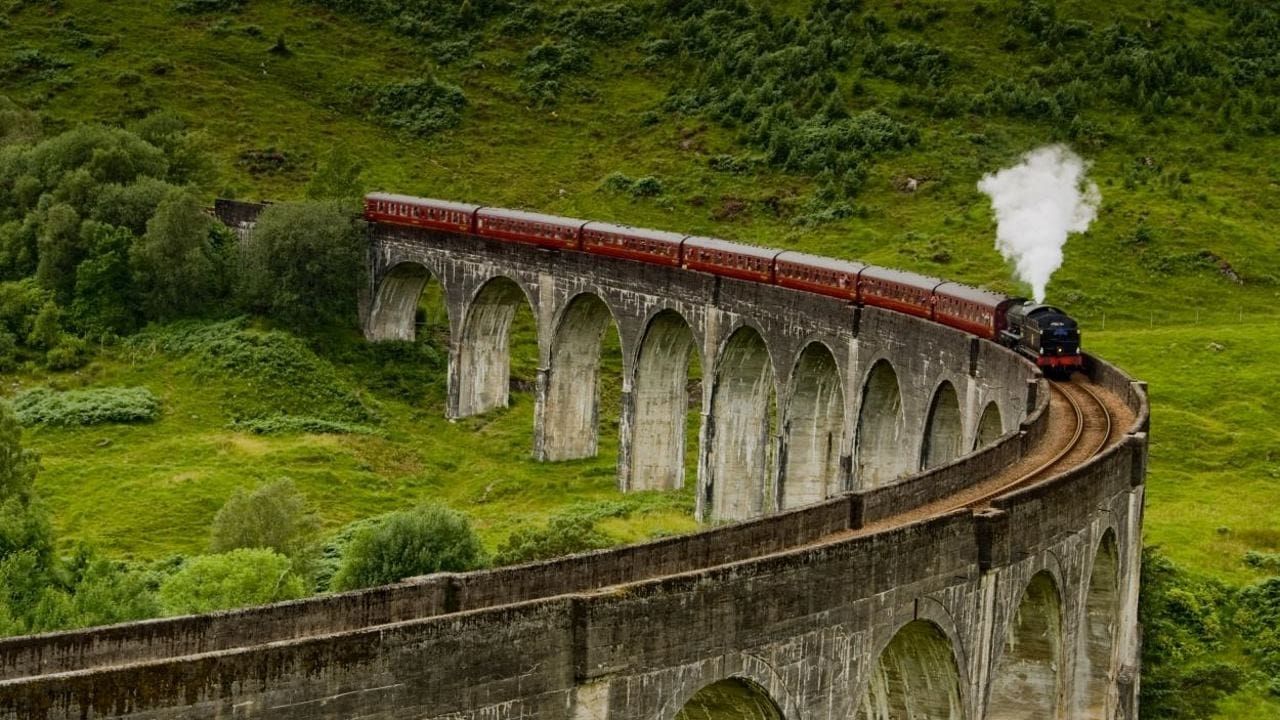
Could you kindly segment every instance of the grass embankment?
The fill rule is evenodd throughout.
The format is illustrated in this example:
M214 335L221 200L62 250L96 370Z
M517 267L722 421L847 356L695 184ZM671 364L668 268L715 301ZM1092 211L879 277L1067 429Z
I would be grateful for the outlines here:
M425 384L405 395L398 385L404 365L362 352L358 345L346 349L346 362L334 365L265 331L249 329L238 334L216 333L222 349L244 337L257 340L246 354L264 367L259 371L231 363L213 369L199 344L189 353L156 351L147 340L104 352L92 365L75 374L21 376L14 388L46 383L59 388L145 385L159 398L162 410L155 422L81 427L31 426L27 443L43 455L40 490L55 511L55 520L63 543L86 542L116 556L145 560L207 551L212 517L237 488L249 488L284 477L291 478L319 512L327 531L348 522L428 501L441 501L468 514L491 551L516 528L543 523L558 512L604 511L598 527L617 542L631 542L659 534L694 530L691 493L618 495L616 485L617 412L605 412L598 458L557 464L536 463L531 457L532 397L516 392L508 409L454 423L444 419L442 388ZM259 434L243 428L245 418L295 417L303 412L341 424L355 413L372 432ZM531 365L530 329L516 328L516 379ZM616 408L616 389L606 382L603 391L608 408ZM424 372L409 369L420 380Z

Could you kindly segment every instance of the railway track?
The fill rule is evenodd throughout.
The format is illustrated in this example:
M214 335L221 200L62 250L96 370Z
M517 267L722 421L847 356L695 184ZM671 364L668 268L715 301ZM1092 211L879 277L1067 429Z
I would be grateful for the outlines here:
M1069 440L1049 459L1012 480L986 492L976 498L967 498L965 502L952 506L951 510L967 507L976 509L989 505L991 500L1020 487L1033 484L1037 481L1053 474L1073 467L1100 453L1110 444L1115 426L1110 409L1098 394L1082 376L1077 374L1069 381L1050 381L1051 390L1066 400L1074 417L1074 429ZM1058 429L1050 428L1050 434L1057 433Z

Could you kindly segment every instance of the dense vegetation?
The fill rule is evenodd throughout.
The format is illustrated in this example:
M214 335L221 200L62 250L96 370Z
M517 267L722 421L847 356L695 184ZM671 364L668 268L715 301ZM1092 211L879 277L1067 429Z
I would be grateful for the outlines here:
M293 597L306 592L441 567L415 532L457 516L424 504L445 503L469 518L479 543L467 562L517 562L688 529L689 494L617 496L611 487L617 347L607 345L601 458L548 468L527 459L531 402L518 392L509 410L452 424L441 421L445 317L426 301L420 341L367 347L350 328L359 264L357 230L338 219L360 192L374 187L706 233L901 266L1016 292L992 243L991 217L975 181L1039 143L1065 140L1091 160L1104 204L1091 232L1072 240L1049 294L1085 323L1086 343L1151 383L1155 405L1146 535L1161 550L1146 559L1144 712L1150 717L1280 717L1277 623L1277 398L1274 223L1280 215L1280 12L1251 0L870 3L629 0L609 3L410 0L206 0L17 2L0 10L0 362L19 420L4 415L0 435L0 632L22 632ZM315 203L274 206L253 246L244 247L200 211L214 194ZM529 317L516 329L516 386L533 378ZM19 448L16 421L43 456L41 473ZM355 547L370 561L341 575Z

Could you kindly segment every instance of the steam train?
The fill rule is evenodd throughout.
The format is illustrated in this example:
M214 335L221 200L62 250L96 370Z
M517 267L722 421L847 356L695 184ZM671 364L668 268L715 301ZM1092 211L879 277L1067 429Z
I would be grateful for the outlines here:
M385 193L371 193L364 198L364 218L372 222L462 233L500 241L609 256L801 290L927 319L1006 345L1034 361L1048 376L1065 376L1083 367L1077 323L1058 308L917 274L860 263L736 243L724 240L550 215Z

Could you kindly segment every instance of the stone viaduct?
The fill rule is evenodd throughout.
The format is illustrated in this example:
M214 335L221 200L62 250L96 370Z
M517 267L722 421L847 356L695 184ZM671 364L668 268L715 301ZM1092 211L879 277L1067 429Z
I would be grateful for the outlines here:
M370 227L370 286L362 311L369 340L412 340L420 295L429 278L439 281L450 327L447 413L460 418L507 404L509 328L517 308L526 303L536 319L539 354L532 453L547 462L597 453L601 338L615 326L623 353L618 476L621 491L671 489L684 484L690 362L701 368L696 512L715 526L700 533L512 568L414 578L391 586L257 608L0 641L0 718L410 718L671 720L678 718L892 719L1137 718L1137 602L1148 412L1145 388L1101 360L1090 358L1090 380L1128 413L1105 449L1071 469L972 506L948 501L1034 454L1064 428L1052 417L1049 385L1030 364L1002 348L937 324L804 293L610 259L419 230ZM249 229L257 208L222 203L219 217Z

